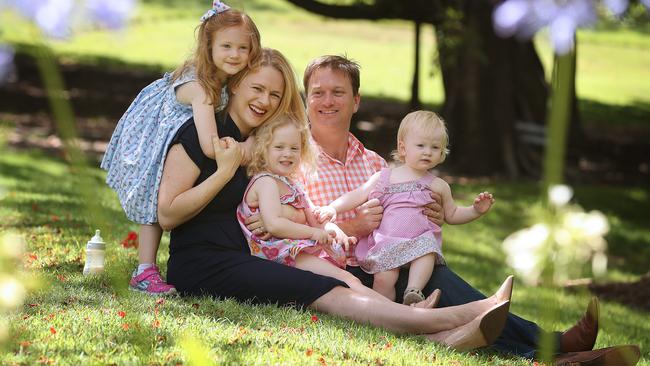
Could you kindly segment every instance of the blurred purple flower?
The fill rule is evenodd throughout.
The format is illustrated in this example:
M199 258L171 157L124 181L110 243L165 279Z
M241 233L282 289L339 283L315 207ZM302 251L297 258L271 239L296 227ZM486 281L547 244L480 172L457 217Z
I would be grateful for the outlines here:
M574 39L576 28L576 21L571 17L564 14L555 19L549 26L551 39L555 52L560 55L566 54L571 51L574 45Z
M13 62L14 56L14 51L11 47L4 45L0 45L0 85L2 85L10 78L14 71L14 66Z
M40 6L37 7L34 20L41 30L47 35L54 38L64 38L70 35L70 23L72 10L74 5L73 0L47 0L40 2Z
M645 9L649 9L650 11L650 0L640 0L642 4L647 8Z
M624 13L628 6L628 0L603 0L604 4L615 17L619 17ZM648 6L646 3L646 7Z
M35 0L16 0L12 1L8 1L6 7L13 7L21 14L25 17L32 20L35 18L36 14L41 3L41 1Z
M531 39L542 27L549 26L551 41L557 54L564 54L572 49L576 28L591 25L597 21L597 16L594 0L506 0L494 9L493 20L496 34L503 37L514 36L521 39ZM610 0L614 1L627 1L625 0Z
M87 0L87 6L90 12L91 21L99 23L102 26L111 29L118 29L124 27L124 26L135 6L135 0Z

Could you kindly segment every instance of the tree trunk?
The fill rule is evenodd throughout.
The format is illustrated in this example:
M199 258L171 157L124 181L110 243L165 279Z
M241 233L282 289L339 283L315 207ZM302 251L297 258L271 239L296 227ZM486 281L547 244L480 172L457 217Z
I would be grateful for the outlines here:
M435 26L446 98L441 113L447 122L450 135L450 154L448 167L458 173L486 174L503 173L516 178L522 172L519 157L520 144L515 127L516 121L525 121L543 125L546 119L547 86L542 65L531 42L519 42L513 39L502 39L496 36L493 30L491 14L494 8L487 2L469 1L451 4L457 14L463 15L454 23L442 18Z

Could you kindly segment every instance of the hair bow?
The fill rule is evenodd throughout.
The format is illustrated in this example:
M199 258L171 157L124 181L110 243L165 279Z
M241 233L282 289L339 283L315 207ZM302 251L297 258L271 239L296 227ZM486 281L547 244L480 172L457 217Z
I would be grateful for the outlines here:
M231 7L218 0L214 0L212 4L212 8L205 13L201 18L200 21L203 22L205 21L214 15L217 14L227 11Z

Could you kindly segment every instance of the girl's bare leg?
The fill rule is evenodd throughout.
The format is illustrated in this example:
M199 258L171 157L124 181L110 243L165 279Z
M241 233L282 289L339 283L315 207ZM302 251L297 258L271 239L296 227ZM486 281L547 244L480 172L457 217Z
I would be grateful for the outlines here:
M456 328L468 323L480 315L484 316L487 311L492 309L495 305L486 299L461 305L435 309L425 309L406 306L392 302L388 302L356 293L350 289L342 287L336 287L309 305L316 310L344 317L360 323L366 323L385 328L395 332L419 334L429 334Z
M314 273L338 279L344 282L355 292L383 302L390 302L392 301L362 284L360 280L349 272L337 267L326 260L307 253L299 253L296 257L296 262L295 267L304 270L310 271Z
M417 258L410 263L408 283L407 288L415 288L421 291L425 286L429 280L433 271L435 264L435 260L436 256L433 252L428 254Z
M375 273L374 276L373 286L373 290L379 293L384 296L391 301L395 301L396 296L395 289L395 285L398 279L399 275L399 267L388 271Z
M162 235L162 229L157 222L153 224L149 225L144 224L140 226L138 253L139 264L156 264L156 260L158 248L159 247Z

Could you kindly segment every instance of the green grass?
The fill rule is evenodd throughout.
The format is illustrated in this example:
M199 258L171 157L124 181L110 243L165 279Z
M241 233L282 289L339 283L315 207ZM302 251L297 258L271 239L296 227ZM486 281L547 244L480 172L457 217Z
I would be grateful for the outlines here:
M62 161L37 151L20 153L5 148L0 155L0 185L5 190L0 205L0 232L17 232L27 240L27 251L22 264L40 278L41 287L29 294L21 308L2 316L11 323L12 335L0 360L0 364L30 365L51 363L64 365L95 364L173 365L190 363L187 343L204 350L203 356L218 364L409 364L472 365L528 365L524 361L496 355L489 352L459 353L414 337L396 335L380 329L358 325L329 315L272 306L256 306L206 298L171 298L159 303L155 299L127 291L126 284L130 271L137 262L136 250L122 248L119 243L134 226L125 219L114 194L103 182L104 173L94 167L90 174L95 194L92 202L83 202L79 197L78 176ZM489 215L470 225L445 227L445 252L450 265L471 283L484 292L492 292L510 271L504 266L500 243L506 235L530 223L527 214L536 206L538 187L533 183L453 184L458 201L466 203L477 190L487 189L495 193L498 202ZM612 224L609 240L612 263L606 279L636 279L647 270L650 256L650 232L645 214L650 198L648 189L577 186L575 199L587 209L598 209L606 213ZM526 318L539 319L549 301L560 305L563 310L557 319L540 321L546 329L565 329L579 318L589 297L586 293L528 287L517 281L512 309ZM650 365L650 326L645 313L615 302L603 302L602 307L602 328L596 347L632 343L641 345L644 359L640 365ZM84 244L99 227L107 244L107 275L83 277ZM159 252L159 262L164 265L168 256L168 241L166 237ZM102 212L99 219L84 214L88 203ZM312 314L320 319L312 321Z
M413 25L402 21L350 21L334 20L311 14L282 0L261 1L233 1L232 5L248 12L258 25L264 45L280 49L290 60L299 76L308 61L325 53L346 54L362 64L362 95L408 101L413 67ZM578 35L578 64L577 87L584 119L588 123L624 123L648 126L650 111L650 74L650 38L643 28L631 29L610 23L595 30L581 30ZM71 40L52 43L56 52L70 62L92 62L93 57L110 58L128 63L156 65L163 69L172 69L189 54L194 42L194 31L200 16L205 10L205 1L186 1L170 0L163 2L143 1L130 27L116 34L85 30L76 34ZM421 71L421 100L429 104L440 104L444 97L439 70L431 63L436 54L432 27L428 26L422 30ZM0 15L1 24L8 24L0 34L0 39L16 43L32 43L34 38L32 33L12 15L5 13ZM543 33L536 40L539 53L549 74L551 70L552 52ZM601 105L610 108L613 119L603 117Z

